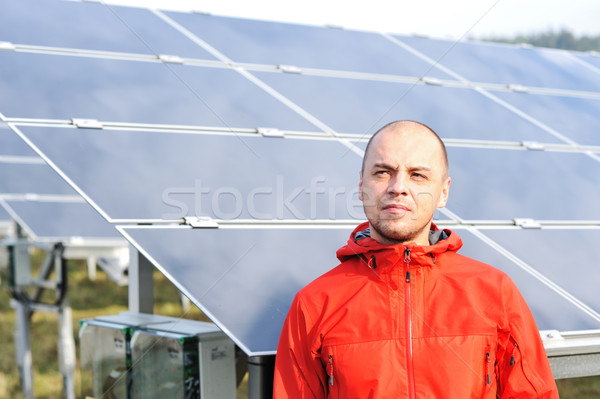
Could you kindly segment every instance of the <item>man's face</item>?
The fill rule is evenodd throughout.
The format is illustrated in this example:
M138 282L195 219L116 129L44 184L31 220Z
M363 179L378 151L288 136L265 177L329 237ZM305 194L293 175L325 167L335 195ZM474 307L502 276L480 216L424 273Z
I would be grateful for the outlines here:
M429 230L435 210L445 206L448 196L450 181L448 177L441 146L432 133L417 125L394 127L381 132L374 138L365 157L365 164L359 184L359 196L370 224L372 238L386 245L413 242L420 245L428 245Z

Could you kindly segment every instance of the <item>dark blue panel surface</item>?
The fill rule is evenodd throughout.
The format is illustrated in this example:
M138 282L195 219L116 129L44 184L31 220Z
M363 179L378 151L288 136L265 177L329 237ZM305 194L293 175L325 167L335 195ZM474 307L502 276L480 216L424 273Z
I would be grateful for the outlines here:
M530 218L546 220L600 220L600 209L597 202L600 197L600 163L585 154L542 151L487 149L449 147L448 152L452 181L448 208L464 219L502 220L518 218Z
M582 65L575 57L574 53L567 53L567 51L536 48L529 49L510 45L473 42L459 42L415 37L399 36L398 39L407 44L472 82L479 82L505 84L515 84L536 87L590 91L600 91L600 74Z
M37 157L37 154L17 135L7 127L3 129L0 125L0 156L20 156Z
M351 230L341 229L280 229L276 228L220 229L148 228L124 228L132 242L153 261L156 267L249 354L264 352L275 353L282 325L295 293L309 282L338 264L334 251L346 243Z
M583 98L517 93L495 92L495 95L555 130L569 139L581 145L600 145L600 132L598 128L600 124L600 98Z
M19 44L74 48L78 49L151 54L172 54L181 56L214 59L211 55L146 9L122 7L107 4L49 0L0 0L0 40Z
M55 202L33 201L6 201L7 205L14 214L21 225L27 228L29 233L38 239L56 239L76 237L88 238L115 238L120 237L117 231L88 204L83 202Z
M587 314L579 307L565 298L517 265L470 233L463 230L458 230L464 244L460 253L491 265L507 273L516 284L527 303L533 314L539 329L543 330L552 329L563 331L571 331L589 329L599 329L600 321ZM570 293L582 300L588 300L587 296L581 296L581 290L576 286L565 287L563 283L566 279L559 273L549 273L551 269L565 269L560 257L560 242L547 242L540 246L529 240L523 240L524 236L519 230L492 231L487 229L480 231L485 235L495 238L499 232L514 247L519 247L526 250L517 252L517 256L562 287L570 289ZM578 274L578 278L569 277L570 281L585 276L590 268L585 266L581 267L574 265L572 271L580 273L565 273L567 274ZM590 251L583 246L578 245L572 248L584 249L578 256L582 260L591 255ZM599 304L597 296L587 305ZM566 230L560 234L570 234L570 230ZM525 258L521 257L521 253L529 253ZM586 291L597 291L593 286ZM594 237L599 238L597 232Z
M12 219L10 215L9 215L3 207L0 207L0 221L9 221Z
M20 130L111 218L153 218L176 219L192 215L226 219L248 218L255 219L364 219L361 202L357 198L360 157L335 140L279 138L266 138L259 136L226 134L187 134L22 126Z
M0 162L0 194L41 194L56 195L74 195L75 193L58 174L45 164L11 163L4 163Z
M386 123L399 119L409 119L426 123L445 138L521 141L526 140L546 142L560 142L556 138L547 133L476 91L468 89L374 81L269 73L254 73L264 81L338 132L365 134L371 134Z
M600 270L594 261L597 257L597 246L600 241L600 229L537 229L533 230L486 230L484 233L505 248L549 278L558 285L572 294L595 311L600 314L600 299L597 282L600 281Z
M204 15L169 12L167 15L214 47L226 56L236 62L241 62L276 65L292 65L300 67L331 69L347 71L378 73L418 77L425 76L432 76L449 79L448 76L377 33L353 31L339 29L251 20Z
M155 63L8 52L0 52L0 110L6 117L51 118L56 119L89 118L108 121L229 127L274 127L302 130L316 130L314 126L235 71L230 69L196 67Z

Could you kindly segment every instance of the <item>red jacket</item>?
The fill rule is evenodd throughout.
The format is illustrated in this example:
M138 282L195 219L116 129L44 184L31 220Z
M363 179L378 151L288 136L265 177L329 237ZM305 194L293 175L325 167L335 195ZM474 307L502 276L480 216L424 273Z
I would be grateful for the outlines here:
M379 398L558 398L557 390L537 327L527 306L514 284L506 274L490 266L456 253L463 243L456 233L444 229L443 239L430 246L385 246L368 237L355 240L369 225L365 223L356 228L346 246L337 251L341 264L303 288L295 297L283 328L277 352L274 381L274 399L329 398L356 399Z

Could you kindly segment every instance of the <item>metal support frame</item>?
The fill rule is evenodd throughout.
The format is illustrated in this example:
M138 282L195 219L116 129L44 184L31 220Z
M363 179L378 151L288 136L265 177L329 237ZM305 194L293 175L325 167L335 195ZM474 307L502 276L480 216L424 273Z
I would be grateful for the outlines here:
M153 284L153 273L154 267L135 247L130 246L129 278L128 295L128 305L129 311L134 312L152 314L154 305Z
M275 361L275 355L269 356L256 356L248 358L248 372L249 376L248 383L248 399L273 399L273 381Z
M561 332L554 330L540 331L553 373L555 379L595 376L600 375L600 330L573 331L569 332Z
M33 383L33 365L29 329L30 325L29 320L29 310L26 304L13 300L10 305L15 309L16 323L16 327L14 335L16 362L18 366L23 394L25 398L34 398Z
M30 331L30 320L35 311L58 313L59 334L58 351L60 372L63 376L63 391L65 399L75 399L75 386L74 379L76 360L71 311L66 298L67 285L66 262L62 243L55 244L49 250L36 279L32 277L29 256L29 248L32 244L24 239L17 239L14 243L9 244L12 293L11 307L15 308L16 318L16 326L14 338L16 350L15 355L20 374L21 384L25 398L34 398L33 369L33 358L31 350ZM53 303L49 304L41 302L42 295L45 289L55 289L57 300ZM56 280L48 280L53 270L55 271Z

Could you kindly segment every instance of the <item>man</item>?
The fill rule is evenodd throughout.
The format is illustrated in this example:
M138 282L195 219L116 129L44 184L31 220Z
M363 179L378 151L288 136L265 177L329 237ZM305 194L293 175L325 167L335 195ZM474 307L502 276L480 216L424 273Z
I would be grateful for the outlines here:
M528 307L512 281L503 272L457 253L462 244L458 234L449 230L439 231L432 221L436 208L444 207L448 198L450 183L446 150L438 135L425 125L410 121L397 121L383 127L369 140L360 174L359 193L368 221L355 229L346 245L336 252L341 264L304 288L296 295L284 325L277 352L274 381L274 399L331 398L557 398L558 394L539 333Z

